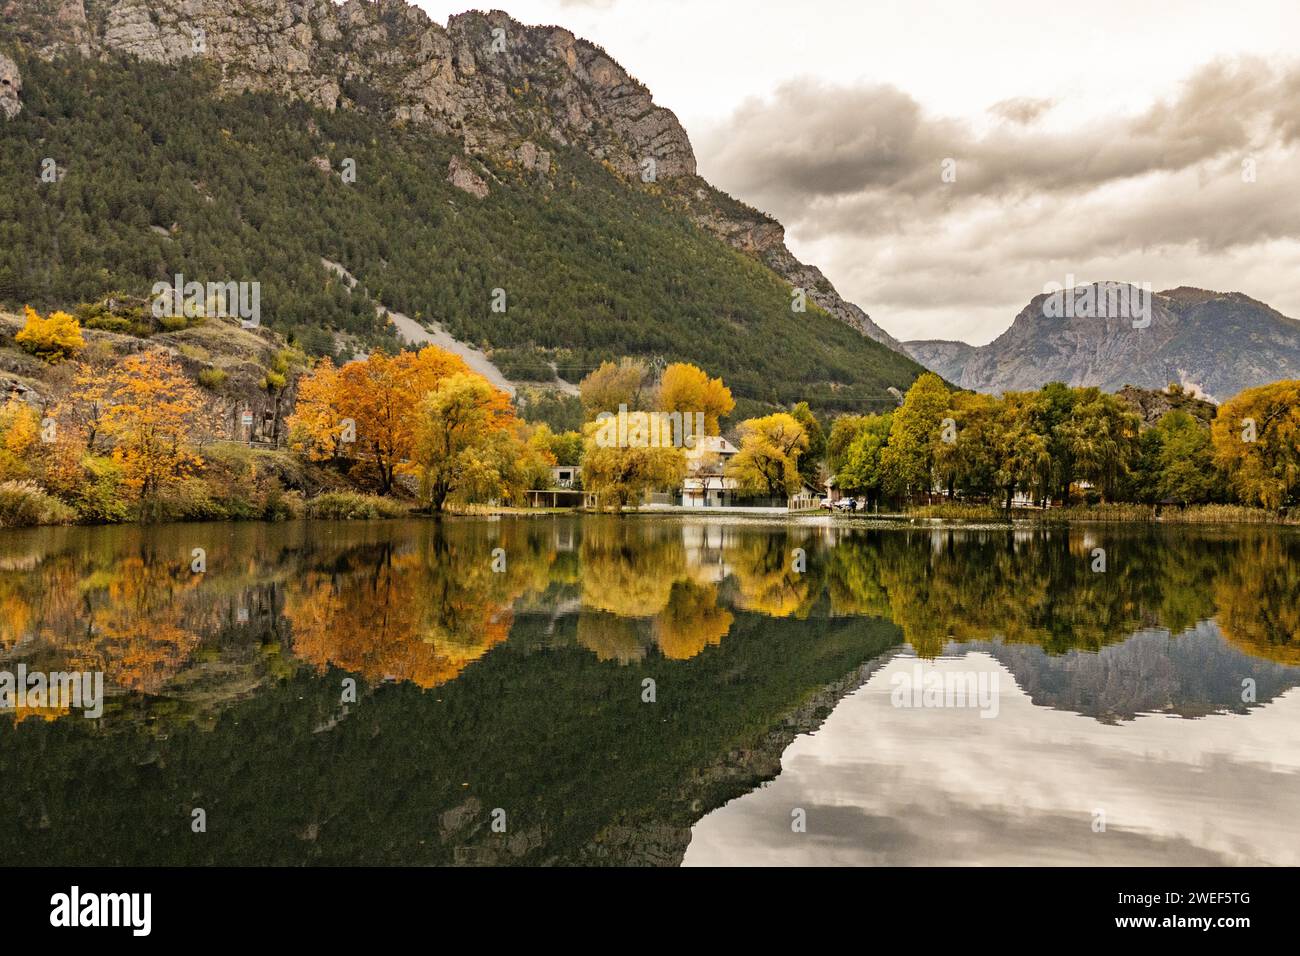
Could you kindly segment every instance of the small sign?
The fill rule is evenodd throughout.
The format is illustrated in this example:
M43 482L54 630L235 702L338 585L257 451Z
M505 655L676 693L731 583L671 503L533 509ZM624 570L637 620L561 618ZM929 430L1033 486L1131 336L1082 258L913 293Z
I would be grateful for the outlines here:
M253 425L253 415L249 412L244 412L241 417L241 426L250 427Z

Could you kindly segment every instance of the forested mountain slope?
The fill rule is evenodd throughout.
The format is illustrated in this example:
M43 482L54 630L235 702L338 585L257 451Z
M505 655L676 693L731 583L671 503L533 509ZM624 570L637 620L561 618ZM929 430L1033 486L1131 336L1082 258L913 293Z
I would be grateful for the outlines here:
M262 74L238 68L265 62L230 43L285 5L277 0L243 5L204 0L196 8L231 7L233 19L205 21L209 56L172 55L174 43L154 49L139 38L191 3L91 2L79 21L80 0L2 7L0 43L21 76L20 109L0 130L0 307L68 307L119 292L118 300L142 302L154 283L180 273L189 281L260 281L262 322L319 354L392 342L392 332L374 312L374 303L442 326L459 340L483 347L513 380L578 379L603 359L625 354L691 361L724 378L740 398L777 405L807 398L826 410L890 406L889 385L905 389L921 368L869 335L887 336L784 248L779 224L718 192L694 174L694 157L675 119L597 49L553 28L529 28L508 79L488 83L468 64L486 59L482 48L462 49L472 28L490 43L494 21L460 19L452 81L436 71L379 73L365 63L436 62L400 46L386 62L370 51L376 29L407 38L413 22L426 38L443 29L398 2L332 7L350 38L312 21L311 53L300 66L275 60ZM791 311L794 282L808 286L807 312ZM338 262L360 281L354 290L321 263ZM656 161L654 182L642 182L640 153ZM286 5L311 18L329 15L312 2Z

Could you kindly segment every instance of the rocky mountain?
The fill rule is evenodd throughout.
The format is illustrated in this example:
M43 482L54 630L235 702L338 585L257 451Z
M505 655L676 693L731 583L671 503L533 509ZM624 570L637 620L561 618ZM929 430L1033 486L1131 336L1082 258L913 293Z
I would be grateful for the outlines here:
M1117 391L1116 395L1127 404L1132 411L1139 415L1143 425L1147 427L1155 426L1168 413L1175 410L1187 413L1207 428L1216 416L1217 407L1213 402L1198 397L1183 389L1181 385L1172 384L1162 389L1147 389L1126 385Z
M842 299L820 270L798 261L785 246L783 228L778 222L724 195L698 176L690 140L672 112L655 104L649 91L597 46L554 26L524 26L500 11L452 16L445 28L402 0L348 0L340 5L327 0L0 0L0 34L46 58L77 52L94 58L121 52L168 65L199 59L214 64L226 92L258 91L289 95L324 110L360 109L400 126L417 126L459 140L468 156L516 165L545 176L556 144L579 148L629 182L655 186L672 198L696 225L765 265L828 313L894 350L902 348L858 307ZM448 171L456 185L481 197L491 180L463 166Z
M1159 390L1174 382L1213 401L1223 401L1244 389L1280 379L1300 377L1300 323L1245 295L1183 287L1150 294L1150 316L1123 309L1062 309L1050 293L1036 296L1000 337L979 348L960 342L936 340L906 342L905 347L916 360L963 388L989 392L1037 388L1053 380L1077 386L1096 385L1112 392L1126 385ZM1107 283L1086 285L1096 303L1104 299ZM1125 286L1136 298L1138 289Z

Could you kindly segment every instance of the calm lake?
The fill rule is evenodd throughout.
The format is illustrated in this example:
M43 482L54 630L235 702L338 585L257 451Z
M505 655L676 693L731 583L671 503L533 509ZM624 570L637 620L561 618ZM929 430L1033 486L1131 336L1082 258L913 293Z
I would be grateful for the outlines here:
M0 713L0 857L8 864L1300 864L1300 535L1275 528L1185 529L1096 526L1067 529L852 528L815 518L796 525L702 518L569 517L51 529L0 532L0 672L102 671L105 700L98 720L53 701Z

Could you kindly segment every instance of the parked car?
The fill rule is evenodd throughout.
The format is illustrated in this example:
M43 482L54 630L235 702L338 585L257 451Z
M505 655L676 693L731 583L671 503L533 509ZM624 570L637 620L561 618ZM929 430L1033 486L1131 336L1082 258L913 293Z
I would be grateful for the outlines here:
M829 497L823 497L819 503L819 507L826 510L833 510L834 504Z
M846 497L835 502L833 506L837 511L846 512L854 510L855 506L855 499L851 497Z

